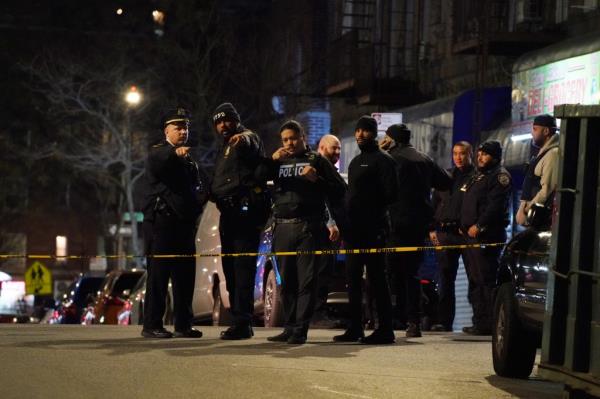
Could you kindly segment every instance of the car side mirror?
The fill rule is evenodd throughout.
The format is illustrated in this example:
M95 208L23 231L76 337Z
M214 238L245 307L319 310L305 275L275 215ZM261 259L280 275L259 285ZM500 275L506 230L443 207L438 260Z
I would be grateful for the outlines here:
M527 218L529 225L538 230L544 230L550 227L551 221L551 209L541 204L536 203L532 205L527 214Z

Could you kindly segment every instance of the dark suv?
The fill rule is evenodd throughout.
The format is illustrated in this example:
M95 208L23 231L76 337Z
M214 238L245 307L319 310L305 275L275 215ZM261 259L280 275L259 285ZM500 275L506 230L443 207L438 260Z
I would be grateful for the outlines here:
M527 378L532 372L537 349L541 344L546 298L546 285L549 268L549 259L551 236L548 209L534 207L534 212L530 215L531 227L513 237L507 245L501 258L494 304L494 325L492 339L493 363L496 374L506 377Z

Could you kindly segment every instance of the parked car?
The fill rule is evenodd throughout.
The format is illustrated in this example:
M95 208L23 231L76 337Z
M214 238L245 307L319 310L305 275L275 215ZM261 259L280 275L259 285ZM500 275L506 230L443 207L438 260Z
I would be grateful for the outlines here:
M83 312L94 300L95 295L104 279L104 276L100 275L80 274L70 285L61 299L59 299L51 317L46 321L50 324L80 324Z
M82 324L118 324L118 315L130 294L132 289L136 284L144 273L143 270L134 270L116 270L108 273L101 284L101 288L96 297L93 305L88 307L82 317Z
M143 320L144 308L147 278L147 274L145 271L144 273L136 285L132 290L122 309L118 314L118 324L123 325L143 325ZM172 293L172 286L169 281L168 289L168 293L165 313L163 321L164 325L169 325L173 324Z
M228 325L231 321L229 298L222 269L221 256L198 256L196 260L196 277L193 304L194 319L201 320L211 319L214 325ZM254 290L254 306L256 321L267 327L281 326L283 321L282 306L280 296L281 277L279 275L277 260L274 256L260 255L256 261L256 270ZM218 226L220 214L214 203L209 202L205 208L196 234L196 253L218 254L221 250L221 246ZM347 297L343 256L338 256L338 265L331 283L327 302L330 307L336 309L347 304ZM261 236L257 253L270 253L272 246L272 225L268 222Z
M527 378L531 373L535 362L536 350L541 344L546 298L546 286L549 267L549 259L551 236L548 209L539 207L530 214L531 227L513 237L506 246L501 258L494 304L494 321L492 339L493 364L496 374L506 377Z

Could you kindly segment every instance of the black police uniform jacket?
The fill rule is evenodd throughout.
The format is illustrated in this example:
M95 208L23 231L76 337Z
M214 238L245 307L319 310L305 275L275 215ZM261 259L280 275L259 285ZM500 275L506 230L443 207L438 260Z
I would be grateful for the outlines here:
M432 196L432 204L434 208L434 222L441 223L456 223L458 228L458 223L460 222L462 202L464 193L461 189L474 175L476 171L474 165L468 165L462 170L456 167L454 167L448 170L452 180L452 184L449 190L445 191L439 190L435 190ZM432 231L433 229L437 226L432 226Z
M398 144L388 151L398 165L398 197L396 202L390 206L390 216L393 230L403 230L410 229L422 235L426 233L433 220L433 207L431 203L431 189L444 190L450 189L452 182L450 175L442 168L437 165L430 157L423 153L418 151L411 144Z
M317 153L307 149L300 154L293 157L275 161L270 158L264 158L257 172L258 179L274 180L272 215L276 218L289 219L300 218L314 221L319 220L325 221L325 202L338 203L342 200L345 192L345 183L335 168L328 160ZM316 169L318 178L315 183L300 175L305 166L311 166Z
M487 169L478 171L461 189L464 193L461 209L461 217L460 222L462 231L466 234L467 230L474 225L478 225L482 236L498 237L501 238L504 234L504 229L508 224L510 219L509 208L509 203L512 192L512 179L510 173L503 167L498 164Z
M388 207L397 200L398 191L397 180L397 164L391 156L380 150L375 141L361 147L361 153L351 160L348 170L348 190L345 202L349 227L346 239L353 244L358 244L377 241L377 236L383 234L389 226Z
M207 191L208 177L202 168L194 162L190 155L184 158L177 156L174 147L166 141L164 141L151 147L146 162L146 173L147 189L144 208L144 216L146 221L153 221L157 211L165 211L173 214L182 220L195 221L201 213L207 198Z
M214 176L211 186L211 199L219 204L219 200L229 197L241 198L247 195L259 187L261 192L265 185L264 181L258 180L255 175L255 171L264 155L264 151L262 142L257 134L240 125L236 133L242 134L242 141L235 146L231 146L226 142L223 143L216 157Z

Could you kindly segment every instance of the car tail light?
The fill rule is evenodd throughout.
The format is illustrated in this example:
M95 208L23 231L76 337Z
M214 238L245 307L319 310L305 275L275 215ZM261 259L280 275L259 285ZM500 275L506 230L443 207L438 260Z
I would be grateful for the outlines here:
M424 285L429 284L432 282L430 281L425 279L421 279L420 282L420 284Z

